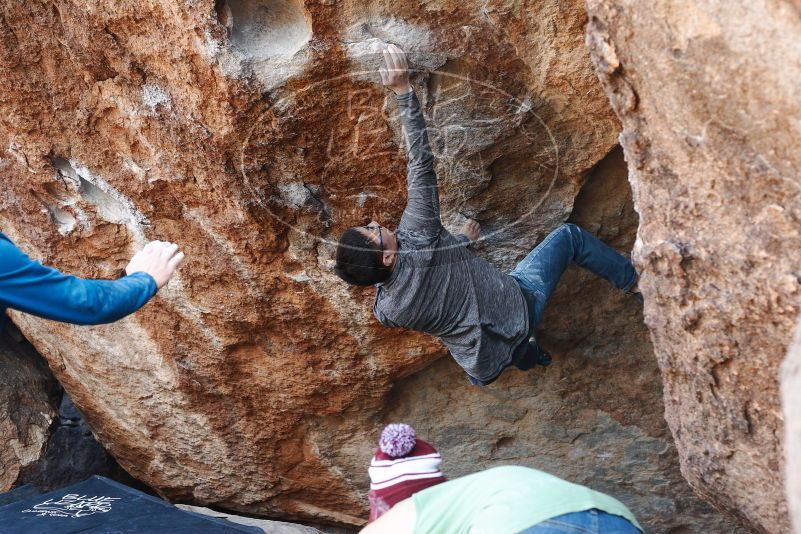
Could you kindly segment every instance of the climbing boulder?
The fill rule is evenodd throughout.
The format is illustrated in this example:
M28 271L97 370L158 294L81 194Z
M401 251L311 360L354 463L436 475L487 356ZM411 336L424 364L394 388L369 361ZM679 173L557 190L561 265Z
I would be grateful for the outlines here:
M789 532L783 481L783 432L777 370L789 344L801 300L799 265L801 247L799 187L801 116L797 83L801 74L801 14L797 3L752 1L672 1L588 0L587 40L598 75L623 126L621 137L640 221L635 256L645 300L645 315L663 378L666 415L679 452L683 474L701 496L756 532Z
M601 283L575 274L547 324L557 361L547 373L511 374L486 390L469 388L440 343L419 334L383 328L371 317L372 289L348 288L331 273L336 240L343 229L376 217L388 226L396 225L405 202L405 163L396 106L375 73L381 46L392 41L408 51L437 159L444 221L453 230L469 215L482 221L484 239L476 251L506 270L569 216L588 173L614 149L620 128L591 66L584 42L585 8L580 0L462 2L247 0L16 2L0 6L1 167L5 186L0 194L0 228L33 257L84 277L117 277L134 251L150 239L175 240L188 256L177 278L139 313L115 324L90 328L57 324L14 312L13 318L43 354L96 435L126 470L170 499L260 515L357 525L365 521L367 466L378 430L388 420L402 418L420 427L453 458L452 472L511 462L537 466L620 496L657 532L693 527L699 532L732 531L731 525L694 498L681 479L662 417L659 379L637 306ZM596 186L610 201L581 220L620 248L630 247L636 218L627 205L625 170L616 151L614 185ZM470 464L469 445L481 450L480 462Z

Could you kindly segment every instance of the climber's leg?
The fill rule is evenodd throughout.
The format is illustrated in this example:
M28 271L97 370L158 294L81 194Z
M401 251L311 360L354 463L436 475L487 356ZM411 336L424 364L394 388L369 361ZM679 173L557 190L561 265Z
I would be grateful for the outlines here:
M637 281L637 275L630 261L583 229L573 224L568 223L562 225L551 233L517 265L510 275L518 281L528 305L530 332L532 333L540 321L549 299L559 280L571 261L609 281L619 289L627 290Z

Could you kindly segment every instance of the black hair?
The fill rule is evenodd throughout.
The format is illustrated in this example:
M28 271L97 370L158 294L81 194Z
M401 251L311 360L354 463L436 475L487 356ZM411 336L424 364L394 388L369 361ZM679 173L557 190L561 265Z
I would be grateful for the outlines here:
M382 283L388 279L391 273L391 269L384 264L380 249L370 238L356 228L349 228L344 232L339 241L336 256L335 273L343 280L351 285L366 286Z

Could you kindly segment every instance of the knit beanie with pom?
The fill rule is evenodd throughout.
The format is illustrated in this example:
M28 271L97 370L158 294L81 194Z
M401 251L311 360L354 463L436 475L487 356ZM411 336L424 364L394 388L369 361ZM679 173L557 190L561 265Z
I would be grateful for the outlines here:
M368 469L371 482L369 494L370 508L370 522L375 520L397 503L426 488L446 481L440 470L441 456L435 448L426 442L417 438L413 428L405 424L390 424L383 431L379 440L379 445Z

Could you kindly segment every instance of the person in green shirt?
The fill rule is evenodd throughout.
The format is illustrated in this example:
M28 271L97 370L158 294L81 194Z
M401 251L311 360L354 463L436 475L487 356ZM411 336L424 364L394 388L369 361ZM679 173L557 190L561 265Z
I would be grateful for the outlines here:
M409 497L397 503L362 530L362 534L563 534L573 533L638 534L644 532L633 515L626 506L612 497L580 485L571 483L539 470L518 466L500 466L455 479L440 482L419 491L413 491ZM399 467L409 461L402 456L394 459ZM397 478L410 478L406 475Z

